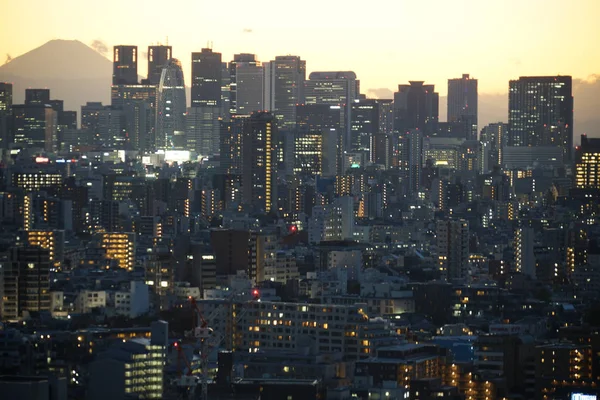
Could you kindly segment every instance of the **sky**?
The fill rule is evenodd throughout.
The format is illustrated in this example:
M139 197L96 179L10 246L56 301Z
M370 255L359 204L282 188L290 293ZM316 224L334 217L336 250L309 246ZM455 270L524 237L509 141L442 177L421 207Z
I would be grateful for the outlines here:
M278 55L297 54L307 61L307 72L322 70L354 70L361 81L362 92L368 94L370 89L391 89L410 80L422 80L434 84L442 96L446 94L447 80L467 73L479 80L479 93L506 93L510 79L525 75L571 75L575 78L587 79L600 71L600 0L381 0L359 1L304 0L300 1L274 0L251 1L233 0L222 2L199 0L107 0L99 1L77 0L0 0L5 17L0 25L0 64L8 54L16 57L52 39L75 39L89 45L96 41L104 42L109 49L118 44L138 44L141 54L149 44L168 42L173 48L173 55L183 62L185 76L189 77L190 53L202 49L210 40L214 51L222 52L224 61L229 61L236 52L256 53L260 61L268 61ZM141 62L138 73L145 76L147 67Z

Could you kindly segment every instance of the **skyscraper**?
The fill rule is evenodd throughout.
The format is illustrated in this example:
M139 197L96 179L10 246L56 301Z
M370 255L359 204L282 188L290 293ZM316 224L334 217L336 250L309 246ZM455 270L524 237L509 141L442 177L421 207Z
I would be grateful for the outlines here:
M563 151L563 161L570 161L573 144L573 109L572 78L568 76L545 76L541 77L521 77L517 80L509 81L509 146L517 146L536 147L543 146L560 147Z
M86 130L90 133L95 141L99 133L99 128L100 114L104 108L103 104L100 102L87 102L86 105L81 105L81 129Z
M31 104L13 105L13 143L27 148L40 149L47 151L54 151L57 143L56 137L57 121L57 114L49 104L33 103Z
M0 149L7 148L12 139L11 129L12 123L12 91L13 88L11 83L0 82Z
M137 46L125 45L119 45L113 47L113 79L112 81L113 85L120 84L138 84L137 66L138 52Z
M160 79L162 72L163 68L172 57L172 46L156 45L152 46L148 46L148 66L147 83L151 85L157 85L160 83Z
M123 125L123 138L122 143L125 148L136 150L148 150L153 148L155 143L156 104L157 100L157 86L153 84L143 83L141 84L122 84L112 85L111 90L111 105L112 109L122 111Z
M447 119L449 123L459 123L464 136L468 140L477 140L478 110L478 83L477 79L470 78L469 74L463 74L462 78L448 79Z
M398 91L394 93L394 109L395 129L400 132L406 132L412 129L418 129L424 134L431 134L436 131L439 114L439 95L435 91L434 85L424 85L424 81L410 81L408 85L398 85Z
M436 227L437 246L438 258L438 267L443 279L448 281L469 279L469 223L461 218L460 220L438 220Z
M309 75L309 79L305 84L305 104L324 104L340 107L341 113L341 123L343 150L349 149L350 145L351 105L358 96L359 92L359 82L354 72L350 71L333 71L329 72L313 72Z
M271 91L267 91L266 96L270 97L270 107L272 111L277 119L279 128L286 130L292 130L296 121L296 105L304 103L304 86L306 78L306 62L299 57L300 56L277 56L270 64L269 73L266 78L265 87L269 86Z
M591 189L600 190L600 139L596 138L588 138L587 135L581 135L581 145L577 147L576 151L575 168L575 187L578 189Z
M276 210L277 200L277 167L276 163L278 139L276 121L272 114L267 112L257 112L244 121L242 145L242 195L243 203L256 211L266 213Z
M30 88L25 90L25 105L41 105L50 104L50 89L32 89Z
M222 68L221 53L216 53L208 48L203 48L201 52L192 52L192 72L191 107L188 111L186 131L188 148L202 155L213 155L219 153L219 139L222 110Z
M332 106L325 104L308 104L297 106L296 117L296 135L319 134L321 137L321 172L324 177L332 177L341 174L341 151L342 147L340 130L341 110L339 106ZM286 155L286 161L293 158Z
M176 59L171 59L165 66L162 71L157 96L156 148L163 149L186 149L185 125L186 99L183 73L180 61Z
M229 63L230 79L230 113L243 115L258 111L263 110L264 96L264 71L263 67L254 54L236 54L233 61Z
M355 100L351 106L351 141L349 151L354 152L361 152L370 153L371 149L371 143L373 136L379 133L379 120L380 114L378 100L367 99L365 100Z
M506 148L508 141L508 124L500 122L496 123L493 123L486 126L481 130L480 141L484 143L488 146L488 166L490 170L495 166L503 166L503 151L505 146Z
M191 86L191 107L206 106L215 106L220 107L221 103L222 67L221 53L217 53L208 48L204 48L199 52L192 52Z

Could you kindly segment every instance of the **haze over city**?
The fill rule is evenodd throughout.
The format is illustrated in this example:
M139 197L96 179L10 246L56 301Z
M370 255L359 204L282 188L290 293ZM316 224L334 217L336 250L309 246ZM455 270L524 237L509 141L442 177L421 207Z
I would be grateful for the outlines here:
M0 399L10 400L600 400L600 0L521 0L273 1L60 1L5 0L0 32L0 152Z

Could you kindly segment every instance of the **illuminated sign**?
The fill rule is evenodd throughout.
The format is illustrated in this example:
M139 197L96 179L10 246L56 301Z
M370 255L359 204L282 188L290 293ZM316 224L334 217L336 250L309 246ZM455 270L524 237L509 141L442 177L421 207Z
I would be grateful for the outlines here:
M49 161L50 160L46 157L36 157L35 160L36 163L48 163Z
M597 400L597 396L592 394L574 393L572 393L571 396L571 400Z

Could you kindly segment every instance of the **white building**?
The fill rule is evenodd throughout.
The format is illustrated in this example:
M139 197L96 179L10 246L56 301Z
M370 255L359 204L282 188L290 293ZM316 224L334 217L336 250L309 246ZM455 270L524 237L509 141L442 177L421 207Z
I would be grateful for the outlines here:
M75 303L75 312L85 314L90 313L95 308L105 308L107 304L107 295L106 291L101 291L83 290L78 293Z

